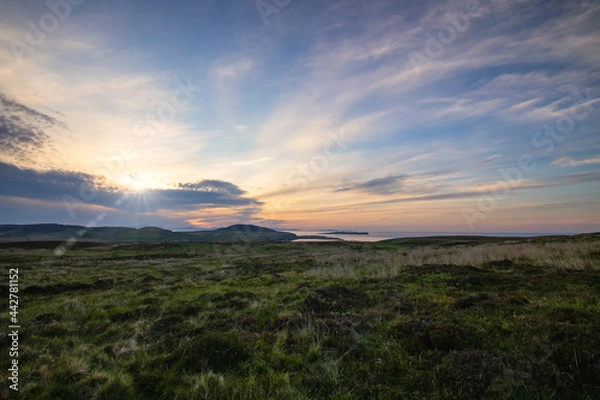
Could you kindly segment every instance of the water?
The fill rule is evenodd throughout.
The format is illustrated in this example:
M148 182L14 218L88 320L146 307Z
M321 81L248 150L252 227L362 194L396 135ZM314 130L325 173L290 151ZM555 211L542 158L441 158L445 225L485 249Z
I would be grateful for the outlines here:
M325 231L313 231L295 230L292 232L299 236L312 235L326 236L326 237L348 241L370 242L398 238L424 237L439 236L484 236L507 237L531 237L542 236L565 235L572 235L568 233L517 233L495 232L410 232L369 232L369 235L345 234L326 233ZM312 239L300 239L295 242L320 242L326 240Z

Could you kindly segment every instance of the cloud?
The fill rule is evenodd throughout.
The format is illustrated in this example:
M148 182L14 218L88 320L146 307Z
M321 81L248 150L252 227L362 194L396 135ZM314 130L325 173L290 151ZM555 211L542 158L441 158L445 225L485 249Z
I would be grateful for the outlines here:
M557 160L556 160L551 164L555 165L568 166L575 167L585 165L596 164L600 164L600 156L596 156L596 157L584 159L576 160L569 157L563 157Z
M64 127L64 124L58 121L54 118L47 115L34 110L26 106L8 98L7 96L0 92L0 102L5 112L9 112L15 114L19 114L24 115L34 122L43 123L41 124L51 126L58 125Z
M142 194L146 202L145 211L170 210L196 210L224 206L244 206L261 205L262 203L257 200L252 198L248 198L238 195L233 195L217 187L212 190L164 189L145 190Z
M532 76L519 63L548 63L559 56L553 52L541 54L536 49L540 43L515 41L508 34L506 18L516 11L517 2L505 2L488 10L487 3L481 6L480 15L472 20L469 29L463 33L419 74L408 59L412 50L422 52L427 43L425 33L436 35L441 28L449 25L445 12L463 12L467 2L449 1L428 9L415 10L409 7L413 18L401 17L397 10L385 10L385 2L374 2L362 8L357 3L356 20L351 34L329 35L330 31L344 31L342 12L351 13L347 8L324 7L318 19L315 42L302 57L298 57L285 86L293 86L294 90L284 94L260 131L256 141L264 147L276 145L280 152L286 152L285 161L302 152L310 157L327 139L326 133L366 116L373 117L359 128L349 132L349 139L374 142L388 136L409 136L423 124L449 127L449 121L459 123L466 119L487 116L504 117L508 114L525 119L537 119L557 114L555 109L532 111L533 103L508 111L514 105L541 96L540 108L546 106L556 94L548 91L548 87L558 88L563 96L571 95L574 89L594 80L584 67L571 73L542 73ZM538 24L531 24L535 8L527 4L528 13L509 22L518 29L519 35L532 40L543 33L545 47L550 51L555 38L551 31L540 29ZM579 35L590 38L595 35L589 27ZM545 16L555 25L562 21L549 13ZM495 80L501 71L516 71L506 74L508 78ZM440 97L452 100L445 102L430 102ZM593 14L587 13L585 23L592 20ZM570 7L566 19L574 18ZM388 108L390 113L380 113ZM571 33L564 27L565 34Z
M231 165L236 166L248 166L257 164L269 161L273 158L271 157L262 157L262 158L240 161L232 162Z
M218 118L222 121L231 121L240 117L237 112L241 103L240 98L245 82L245 78L256 70L257 60L246 55L240 56L236 54L230 56L226 56L213 62L208 71L208 77L210 77L213 86ZM244 125L236 125L235 129L239 132L244 132L246 128Z
M229 196L237 196L241 195L245 192L235 185L228 182L221 181L217 180L203 180L196 183L179 183L178 187L184 190L188 191L203 192L207 192L223 194Z
M66 128L65 124L46 114L39 112L8 98L5 94L0 93L0 151L6 156L22 161L31 161L32 156L49 144L50 138L46 131L53 128Z
M213 227L230 225L233 222L255 224L265 226L274 226L283 221L271 220L266 220L258 216L263 209L258 206L247 206L245 207L230 207L226 208L222 207L216 207L204 210L202 213L192 212L185 221L192 226L201 227Z
M408 177L408 175L393 175L382 178L377 178L363 182L343 185L333 190L336 192L342 192L356 190L374 194L393 194L402 191L402 181Z
M333 192L338 192L359 191L372 194L383 195L389 195L404 192L402 193L421 194L431 192L432 186L423 182L440 177L456 174L457 170L444 170L411 175L407 174L401 174L391 175L381 178L370 179L363 182L356 182L340 185L334 188ZM438 189L442 186L438 185L433 187Z
M492 162L497 159L501 157L499 154L495 154L497 155L493 155L484 160L480 161L478 164L479 167L481 167Z
M219 79L235 79L243 77L249 72L254 69L256 65L256 61L247 56L244 56L234 60L228 59L221 60L214 64L211 70L211 74Z
M110 185L102 178L83 173L57 170L41 171L32 169L20 168L14 165L0 162L0 180L3 184L3 195L41 200L62 201L67 195L71 198L92 197L91 193L94 193L93 200L96 204L111 205L119 198L119 188Z
M262 204L258 199L244 197L245 191L232 183L219 180L204 180L194 183L180 183L177 185L178 189L166 189L146 191L146 197L157 197L159 206L175 209L185 209L201 207L232 206L258 206Z
M589 172L582 172L559 176L529 181L524 183L516 188L520 190L553 187L568 186L600 181L600 172L596 171Z
M155 213L162 210L162 214L179 211L189 211L201 213L203 209L224 208L234 208L236 213L243 213L243 206L252 210L245 213L255 214L263 204L256 199L243 196L246 192L234 184L218 180L204 180L194 183L179 183L176 189L157 189L136 193L122 187L108 184L104 178L83 173L57 170L42 171L20 168L14 165L0 162L0 180L3 184L3 196L13 199L17 198L50 204L55 204L50 208L56 213L55 203L64 202L64 212L74 208L95 206L136 213ZM43 213L43 209L39 207L38 212Z
M471 187L464 185L459 187L455 187L449 190L444 187L431 193L427 194L425 190L406 191L405 196L399 197L394 197L378 200L370 200L355 202L342 203L331 206L320 206L310 210L313 212L342 211L352 209L390 204L430 202L436 202L446 200L457 200L480 199L489 190L498 188L475 186ZM514 196L520 193L528 193L533 190L539 189L556 188L566 186L585 184L600 181L600 172L583 172L541 179L523 180L517 183L510 189L509 196ZM355 184L340 188L336 192L353 190L362 184ZM365 183L380 181L382 184L388 182L387 177L366 182ZM400 178L406 182L410 181L410 178ZM391 176L390 182L394 180Z

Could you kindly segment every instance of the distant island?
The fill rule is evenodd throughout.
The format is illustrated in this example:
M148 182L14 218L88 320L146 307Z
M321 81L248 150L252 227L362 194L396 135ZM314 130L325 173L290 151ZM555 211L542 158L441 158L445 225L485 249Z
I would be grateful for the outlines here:
M318 235L303 235L297 237L297 240L316 240L335 241L344 241L343 239L339 238L330 237Z
M330 232L318 233L321 234L327 234L346 235L369 235L369 233L367 232L346 231L328 231Z

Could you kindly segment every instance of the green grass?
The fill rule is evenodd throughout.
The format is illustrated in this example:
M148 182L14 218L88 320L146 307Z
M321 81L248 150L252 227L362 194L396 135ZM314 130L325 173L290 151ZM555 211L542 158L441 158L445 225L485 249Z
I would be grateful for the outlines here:
M201 243L122 244L77 244L62 257L53 256L54 243L0 244L0 265L6 278L9 268L20 268L20 389L18 397L2 384L0 398L55 399L571 399L600 399L600 236L586 235L570 238L523 239L439 238L400 240L376 243L257 243L236 245ZM0 316L0 327L8 326L8 307ZM10 346L5 333L0 339L2 352ZM9 362L3 356L1 367L5 372ZM7 286L1 287L3 297L7 298Z

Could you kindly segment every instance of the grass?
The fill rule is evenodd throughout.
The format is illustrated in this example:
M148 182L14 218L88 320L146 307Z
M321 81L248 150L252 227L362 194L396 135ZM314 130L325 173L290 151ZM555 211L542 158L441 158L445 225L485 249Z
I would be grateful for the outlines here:
M600 399L600 237L594 234L567 238L518 239L444 238L410 239L371 243L257 243L242 245L199 243L123 244L77 244L62 257L53 257L54 243L0 244L0 264L5 277L14 266L20 271L20 397L31 399L480 399ZM0 389L0 399L13 395L5 383ZM8 310L0 315L0 326L8 326ZM0 348L9 349L8 337L1 335ZM3 358L1 368L8 368L8 361ZM1 287L4 298L8 287Z

